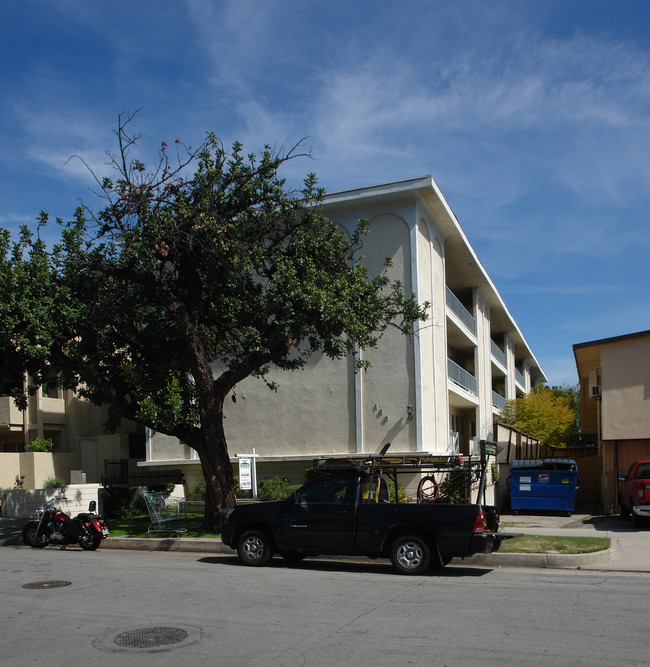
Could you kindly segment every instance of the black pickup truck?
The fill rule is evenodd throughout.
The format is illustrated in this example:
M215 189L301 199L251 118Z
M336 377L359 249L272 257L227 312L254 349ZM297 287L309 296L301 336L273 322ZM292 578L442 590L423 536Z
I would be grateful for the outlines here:
M404 503L389 502L385 476L354 470L324 475L306 484L283 501L239 505L230 513L222 533L223 543L236 549L243 564L255 566L266 565L276 552L289 561L296 561L310 555L355 555L373 558L389 557L397 571L406 574L421 574L430 569L441 568L454 557L464 557L479 553L490 553L499 549L502 540L513 536L498 532L498 513L495 507L472 504L442 502Z

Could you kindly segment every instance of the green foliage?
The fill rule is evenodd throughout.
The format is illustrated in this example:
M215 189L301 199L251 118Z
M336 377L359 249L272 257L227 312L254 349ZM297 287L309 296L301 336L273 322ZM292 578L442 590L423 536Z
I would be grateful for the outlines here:
M305 470L305 482L308 482L312 480L325 475L326 473L320 470L310 467Z
M137 488L129 487L107 487L102 490L102 495L104 514L109 518L130 519L144 514L148 517L148 512L144 500L139 494ZM167 487L167 485L159 485L162 486Z
M292 485L287 480L277 476L273 478L264 479L259 482L258 489L258 498L263 501L267 501L282 500L287 498L296 490L301 486L299 485Z
M37 436L32 439L30 443L26 446L26 450L30 452L44 452L49 453L53 452L55 448L53 440L50 438L44 438Z
M206 494L206 486L205 482L199 482L189 489L186 493L186 499L192 501L204 501Z
M53 476L51 476L46 478L43 482L42 488L47 489L60 489L66 486L66 482L60 478Z
M440 485L441 498L446 502L457 503L463 503L467 502L467 475L465 471L459 469L450 471L447 478Z
M148 485L147 490L151 492L158 493L163 493L165 498L168 498L174 490L176 485L173 483L163 483L159 484L152 484Z
M397 484L397 495L395 492L395 484L391 480L387 480L387 485L388 491L389 501L393 503L405 503L412 502L412 497L407 496L406 493L399 482Z
M491 471L492 481L495 485L499 480L500 476L500 471L498 465L499 464L492 462L490 468L491 466Z
M570 446L577 442L579 435L580 418L579 409L579 396L577 388L548 387L544 385L536 385L528 395L508 401L501 414L502 421L507 424L513 426L519 430L538 439L546 445L560 448Z

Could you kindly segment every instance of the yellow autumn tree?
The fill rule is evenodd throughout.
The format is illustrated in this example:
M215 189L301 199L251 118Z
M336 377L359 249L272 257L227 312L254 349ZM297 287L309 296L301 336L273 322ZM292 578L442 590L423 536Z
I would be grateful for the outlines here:
M560 448L570 446L577 442L579 431L579 399L577 388L567 387L548 387L544 385L536 385L528 395L508 401L501 414L502 421L538 439L549 446Z

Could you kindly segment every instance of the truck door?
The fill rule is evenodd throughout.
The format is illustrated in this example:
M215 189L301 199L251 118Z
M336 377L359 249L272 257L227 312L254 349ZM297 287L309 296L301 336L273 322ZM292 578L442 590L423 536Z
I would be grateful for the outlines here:
M351 552L354 541L354 516L356 480L353 476L323 476L304 486L295 493L293 502L287 509L283 519L283 527L286 549L305 550L314 553L323 553L342 554Z

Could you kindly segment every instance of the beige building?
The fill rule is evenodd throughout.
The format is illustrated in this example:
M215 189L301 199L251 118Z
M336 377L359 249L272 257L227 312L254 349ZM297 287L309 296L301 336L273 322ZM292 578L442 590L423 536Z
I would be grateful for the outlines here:
M618 511L617 476L626 473L633 462L642 458L650 458L650 330L627 335L573 345L580 384L581 396L581 424L583 441L597 444L601 458L601 499L605 511Z
M24 412L17 408L11 395L13 389L27 390L28 377L12 377L5 375L0 386L0 489L10 489L20 482L25 489L41 488L47 478L55 477L63 481L99 483L103 474L105 460L130 460L133 470L137 459L144 459L144 433L142 428L125 422L119 433L108 433L105 428L107 412L81 399L73 392L53 386L39 388L29 396L27 408ZM37 436L41 438L51 438L55 446L55 454L27 451L29 443Z
M426 177L330 194L323 203L323 213L350 233L362 217L369 221L369 233L364 242L363 255L371 272L382 271L385 256L393 257L389 276L402 282L406 292L414 292L419 302L430 302L429 319L409 338L392 329L386 333L377 348L362 353L373 365L368 372L354 373L354 358L336 361L315 355L303 371L273 373L272 379L279 383L278 393L269 391L262 381L249 378L236 388L236 402L227 401L225 427L231 456L257 453L258 478L278 473L298 483L315 456L376 452L389 441L392 453L424 452L443 455L453 452L469 453L476 449L478 439L492 439L494 418L507 400L529 391L535 383L547 380L538 361L432 177ZM182 468L188 483L202 479L197 453L173 438L152 432L147 435L146 460L138 465L157 468Z

